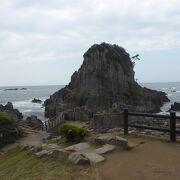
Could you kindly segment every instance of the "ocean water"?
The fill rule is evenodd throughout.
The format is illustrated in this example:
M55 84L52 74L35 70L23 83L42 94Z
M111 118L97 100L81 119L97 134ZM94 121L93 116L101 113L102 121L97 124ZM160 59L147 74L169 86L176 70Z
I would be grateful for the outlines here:
M43 102L42 104L35 103L31 103L32 99L36 98L40 99L44 102L47 98L55 92L63 87L65 87L61 85L56 85L52 86L22 86L14 87L16 86L10 87L0 87L0 104L6 105L5 104L8 102L12 102L14 107L15 108L16 108L21 112L23 113L25 119L27 116L34 115L35 115L42 120L45 120L44 113L44 107L42 106ZM16 88L20 89L23 88L27 88L27 90L17 90L5 91L3 90L8 89L10 88Z
M34 115L38 116L41 120L45 120L44 113L44 107L42 107L42 104L32 103L32 99L36 98L40 99L44 101L51 95L55 92L63 87L65 87L61 85L58 85L54 86L33 86L5 87L0 87L0 104L4 105L8 102L12 102L15 108L19 110L23 113L24 117L26 117L30 115ZM141 86L146 87L152 89L159 90L167 93L167 95L170 100L170 102L164 104L164 106L160 108L162 110L161 114L167 114L167 112L166 112L174 102L179 102L180 104L180 82L178 83L141 83ZM27 90L7 91L3 91L8 88L16 88L20 89L23 88L27 88ZM177 115L180 116L180 112L177 112Z
M141 86L156 90L165 92L167 95L167 96L170 100L170 102L166 103L161 107L161 112L162 110L161 114L170 114L167 112L170 108L172 103L176 102L180 103L180 82L170 82L168 83L142 83L140 84ZM177 115L180 116L180 112L177 112Z

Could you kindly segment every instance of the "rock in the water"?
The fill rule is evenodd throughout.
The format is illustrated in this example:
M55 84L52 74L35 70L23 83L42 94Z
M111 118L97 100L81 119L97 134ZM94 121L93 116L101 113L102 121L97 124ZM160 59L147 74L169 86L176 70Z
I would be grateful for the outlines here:
M90 149L90 145L89 144L84 142L85 143L79 143L65 148L66 151L71 151L72 152L79 151L83 151L88 149L89 147Z
M68 159L78 165L89 165L90 164L90 160L81 154L79 153L71 153L68 158Z
M171 110L176 111L180 111L180 103L175 102L172 106L171 104L171 107L169 111Z
M83 153L84 156L88 159L89 159L91 164L96 164L101 162L105 160L106 159L102 156L96 153L90 152L86 152L88 153Z
M40 103L41 105L42 101L42 100L34 98L32 101L32 103Z
M6 88L8 89L4 89L4 91L17 91L19 89L17 88Z
M113 145L107 144L102 147L94 150L94 153L98 154L102 155L100 154L105 154L114 150L115 148L115 146Z
M134 78L134 71L133 69L134 65L125 49L116 45L107 44L107 43L93 45L84 55L84 61L82 65L79 70L74 73L71 78L71 82L66 86L52 95L45 102L45 115L48 117L53 118L57 117L60 112L65 112L67 117L73 118L75 120L86 120L92 117L92 115L100 111L109 111L113 108L125 107L128 106L130 110L142 112L158 112L163 103L169 101L164 92L160 92L140 87L142 86L138 85Z
M19 90L27 90L27 88L22 88Z

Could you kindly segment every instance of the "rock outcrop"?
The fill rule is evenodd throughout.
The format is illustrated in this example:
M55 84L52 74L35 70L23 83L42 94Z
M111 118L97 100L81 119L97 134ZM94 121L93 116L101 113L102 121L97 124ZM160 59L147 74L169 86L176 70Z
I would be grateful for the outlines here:
M158 112L163 103L169 101L165 93L140 87L134 79L134 69L133 71L134 64L131 60L129 54L123 48L116 45L106 44L108 43L103 43L99 45L95 43L84 55L84 60L79 70L74 73L71 78L71 82L66 86L52 95L45 102L45 113L46 117L52 118L57 116L61 112L73 111L78 108L79 111L82 110L86 116L91 117L92 114L97 112L108 111L112 109L117 109L122 108L127 106L131 109L135 111L144 112Z
M171 107L169 111L173 110L174 111L180 111L180 103L175 102L175 103L171 105Z
M37 103L41 104L42 102L42 100L34 98L32 101L32 103Z
M8 102L4 107L1 103L0 106L0 112L4 112L15 117L17 120L22 120L23 118L23 116L21 112L18 111L20 110L14 109L14 108L12 103L10 102Z

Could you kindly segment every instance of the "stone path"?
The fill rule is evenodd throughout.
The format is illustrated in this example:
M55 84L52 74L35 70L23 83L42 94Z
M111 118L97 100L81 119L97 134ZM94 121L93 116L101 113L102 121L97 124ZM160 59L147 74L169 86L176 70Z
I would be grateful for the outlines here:
M116 146L119 146L125 149L127 148L128 144L127 140L122 138L118 136L110 137L112 136L98 136L93 138L95 143L99 144L100 147L96 147L86 142L83 142L63 148L65 144L58 144L54 143L50 144L48 143L44 143L43 140L46 140L49 136L49 134L43 131L38 131L26 129L26 131L28 134L27 136L17 141L13 144L8 145L4 147L0 152L5 153L9 150L14 148L18 146L21 146L25 148L29 154L32 154L39 158L41 158L45 156L49 156L53 158L61 158L65 156L67 156L68 157L70 161L72 161L76 164L81 165L94 164L99 163L105 160L104 156L103 155L112 151L115 150ZM56 137L59 138L61 137Z
M46 156L50 156L54 158L61 158L66 156L71 161L78 165L96 164L101 162L105 160L104 154L111 152L117 148L115 147L121 147L121 149L127 149L128 145L128 141L125 139L118 136L109 136L111 135L106 136L102 135L104 136L99 136L91 138L93 139L91 140L100 146L101 147L96 147L87 142L83 142L66 147L64 147L64 144L43 144L40 148L37 146L32 146L28 148L28 152L38 157L39 158Z

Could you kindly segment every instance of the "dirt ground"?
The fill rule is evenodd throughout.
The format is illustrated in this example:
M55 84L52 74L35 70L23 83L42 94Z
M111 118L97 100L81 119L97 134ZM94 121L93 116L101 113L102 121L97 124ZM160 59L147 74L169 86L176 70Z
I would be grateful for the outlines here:
M6 152L17 147L17 146L25 144L23 145L40 145L42 143L43 137L44 139L47 135L48 137L48 133L47 133L43 131L38 131L27 129L26 128L27 136L16 141L15 143L7 145L1 149L0 148L0 152Z
M132 138L128 138L131 143L139 143L143 141L143 143L129 151L116 152L106 155L107 161L99 165L99 174L102 180L180 180L180 144L164 142L159 140L151 139L134 138L130 137Z

